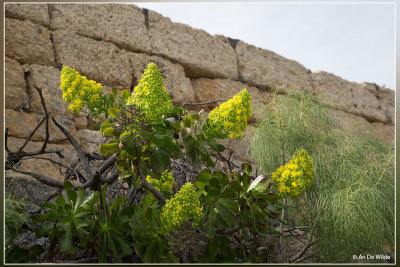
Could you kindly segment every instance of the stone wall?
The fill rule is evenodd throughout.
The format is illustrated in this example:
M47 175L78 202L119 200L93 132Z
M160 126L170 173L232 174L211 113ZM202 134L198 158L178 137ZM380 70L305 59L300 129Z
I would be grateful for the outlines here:
M321 97L324 103L332 107L332 115L343 127L348 128L357 123L371 125L382 137L390 142L394 141L394 110L395 102L394 91L369 83L353 83L327 72L311 72L299 63L267 50L261 49L241 41L218 35L211 35L204 31L179 23L173 23L170 19L152 11L125 4L7 4L5 6L5 70L6 86L5 90L6 126L9 130L9 147L13 148L22 142L42 117L42 108L35 86L42 88L48 109L79 141L87 149L94 151L102 141L101 134L90 129L94 122L82 115L71 115L61 97L59 75L63 64L74 68L87 77L119 89L132 89L137 83L148 61L156 61L166 76L165 84L175 103L200 102L231 97L244 87L248 88L253 98L253 109L259 107L271 100L271 88L278 87L284 91L291 89L308 91ZM73 151L58 129L50 122L51 145L69 151ZM47 162L33 165L25 163L24 168L52 174L57 173L56 168ZM245 151L248 146L244 142L228 141L237 150L236 159L246 159ZM33 137L30 148L36 147L44 140L45 132L41 128Z

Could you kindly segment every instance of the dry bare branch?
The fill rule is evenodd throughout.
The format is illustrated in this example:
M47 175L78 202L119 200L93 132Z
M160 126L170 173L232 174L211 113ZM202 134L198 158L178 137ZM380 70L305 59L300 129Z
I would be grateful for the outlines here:
M74 147L77 152L82 166L86 173L88 177L91 177L92 175L92 171L91 171L88 159L85 153L80 146L73 136L60 124L52 117L52 120L59 129L63 132L66 137Z
M227 101L229 99L219 99L217 100L209 101L209 102L193 103L185 103L181 106L183 107L188 106L195 106L206 105L214 103Z

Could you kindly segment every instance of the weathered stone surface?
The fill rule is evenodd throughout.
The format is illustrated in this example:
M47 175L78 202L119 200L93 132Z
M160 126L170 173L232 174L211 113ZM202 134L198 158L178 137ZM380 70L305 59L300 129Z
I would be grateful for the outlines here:
M84 129L88 128L88 118L86 116L78 115L79 116L75 115L74 114L75 126L77 130Z
M5 60L5 108L10 109L15 109L17 110L23 108L28 108L29 103L29 99L28 95L26 91L26 84L24 76L24 72L22 66L16 61L12 59L6 57Z
M343 127L343 129L348 130L355 132L373 132L377 137L387 141L387 142L392 143L394 142L394 133L395 135L394 125L377 122L369 123L365 118L349 113L345 112L341 110L327 109L330 115L339 126Z
M131 74L131 68L127 53L125 50L121 50L111 43L96 41L92 39L80 36L72 32L61 30L53 33L54 42L58 63L68 66L75 69L90 79L96 80L98 82L104 81L109 84L116 87L129 88L132 79Z
M23 138L27 138L31 132L44 116L40 114L34 113L19 112L11 109L5 109L5 127L9 128L8 135L12 137ZM69 117L63 117L59 116L54 118L74 136L76 134L75 125L73 118ZM58 142L66 138L65 137L60 130L56 127L52 121L49 121L50 142ZM45 128L45 121L39 128L33 136L31 140L34 141L43 141L46 135Z
M133 5L121 4L53 4L52 13L51 29L67 29L92 38L101 39L112 42L124 48L135 51L150 52L150 43L145 24L145 18L141 9Z
M7 197L13 187L13 196L17 199L21 199L25 198L31 203L36 203L34 204L39 205L46 202L47 198L54 194L58 190L57 188L48 186L35 180L29 176L11 171L6 174L4 188ZM38 206L28 205L27 207L28 211L33 212L38 211Z
M77 133L77 137L80 143L80 144L85 151L91 153L95 153L99 154L99 149L101 144L104 143L105 139L100 132L101 131L95 131L87 129L83 129L85 130L78 130Z
M133 74L136 80L135 86L140 79L146 67L148 62L152 61L156 63L159 67L162 74L164 78L164 85L167 89L167 92L173 96L173 102L176 104L182 104L186 102L195 102L195 94L193 90L191 82L189 78L185 77L185 73L182 66L178 64L174 64L167 60L156 56L150 56L146 54L138 53L129 53L129 58L131 61L133 70Z
M5 55L14 59L23 64L32 64L30 63L45 65L55 65L55 57L50 37L50 31L45 27L35 24L28 20L22 21L9 18L5 18Z
M58 168L49 160L37 159L27 159L22 161L20 168L22 170L32 172L39 174L44 175L51 178L59 180L63 180L64 175L60 173ZM51 159L64 164L69 165L68 161L72 163L77 154L72 145L68 144L48 144L46 150L62 150L62 154L66 157L62 159L56 154L51 153L49 154L38 156L41 157L49 158ZM7 141L8 147L11 151L17 151L25 141L25 139L9 137ZM40 150L42 146L43 142L34 142L30 141L26 146L23 151L28 153Z
M375 130L379 138L381 138L385 140L390 144L394 145L395 139L395 127L394 125L390 125L379 122L373 122L371 124Z
M35 88L35 86L41 88L43 96L45 100L47 111L52 113L54 115L71 115L68 109L68 104L63 100L62 96L62 92L59 88L60 84L60 71L56 68L49 66L45 66L39 65L33 64L35 65L25 65L25 72L29 73L27 74L28 91L30 99L30 107L32 111L39 112L43 112L43 108L41 102L39 94Z
M383 109L379 109L380 103L376 96L360 84L347 81L335 75L322 71L318 72L312 73L312 78L315 90L316 93L320 96L323 103L335 106L347 112L361 116L371 122L377 121L378 122L388 122Z
M243 132L243 136L240 140L227 138L229 139L225 139L217 140L226 147L229 148L233 149L233 152L231 158L237 160L237 164L239 164L239 167L241 162L246 162L250 161L251 157L251 155L250 151L251 147L252 139L254 135L254 126L250 125L249 125L247 129ZM223 155L228 158L229 156L229 151L227 150L223 152Z
M233 49L225 37L221 36L213 36L202 30L194 29L187 25L179 23L172 23L170 19L163 16L153 11L149 11L148 19L149 27L149 34L153 53L158 53L168 58L174 59L184 66L185 70L186 76L193 78L197 77L226 78L237 79L237 74L236 56Z
M24 3L20 4L10 3L5 3L5 13L6 17L18 19L27 19L35 23L47 26L49 25L49 21L48 4L28 4Z
M379 106L378 104L378 109L383 111L385 115L386 119L386 123L393 124L394 124L395 120L395 91L387 89L372 83L362 83L361 85L367 90L374 94L375 96L378 100L380 104Z
M192 80L192 85L195 92L197 102L207 102L220 99L228 99L232 98L235 94L239 93L243 88L247 88L252 98L252 115L248 123L254 123L259 115L260 115L263 108L272 98L272 94L266 91L262 91L254 86L249 86L243 83L230 80L226 79L213 79L201 78L199 79ZM210 111L221 104L222 102L217 103L209 104L196 107L190 107L194 110L199 110L203 109L206 111Z
M370 124L367 120L362 117L349 113L342 111L343 110L331 109L329 108L327 111L330 116L337 124L345 129L349 130L353 128L356 128L360 126L370 125Z
M278 88L284 90L293 89L310 91L312 88L310 77L310 71L296 61L287 59L271 51L258 48L241 41L239 41L236 45L235 49L238 59L239 74L248 84L265 86L271 88Z

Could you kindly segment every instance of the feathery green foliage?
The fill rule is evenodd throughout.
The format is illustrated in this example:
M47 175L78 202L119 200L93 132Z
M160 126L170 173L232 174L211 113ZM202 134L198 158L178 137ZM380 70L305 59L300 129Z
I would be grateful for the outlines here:
M330 119L326 109L318 101L314 96L298 92L292 92L285 96L275 95L264 114L268 114L259 123L255 131L252 147L253 156L264 172L269 174L285 162L300 148L305 148L313 159L315 174L315 179L311 187L311 191L306 197L302 209L313 218L319 215L316 227L316 234L319 240L313 247L314 253L319 256L319 261L326 262L352 262L352 255L380 253L385 253L384 247L386 242L392 247L394 242L394 156L393 152L388 144L377 139L369 129L356 128L351 131L347 131L339 127Z

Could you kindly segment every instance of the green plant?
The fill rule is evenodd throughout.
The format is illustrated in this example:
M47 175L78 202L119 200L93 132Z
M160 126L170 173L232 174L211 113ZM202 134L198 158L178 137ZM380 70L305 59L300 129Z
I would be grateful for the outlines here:
M134 238L134 247L136 254L140 256L143 262L148 263L167 263L165 262L175 263L179 263L179 258L170 250L168 238L170 234L164 225L161 215L160 210L153 206L149 206L135 205L133 215L129 224L132 230L132 234Z
M132 212L130 208L123 206L127 199L120 196L115 199L111 205L107 205L106 195L107 189L107 184L105 184L102 189L101 193L102 211L97 214L93 231L92 236L96 237L96 248L99 248L98 252L99 256L99 262L107 262L107 255L110 253L117 262L122 262L121 255L128 255L132 253L132 242L129 231L129 223ZM121 247L121 252L117 249Z
M231 173L218 171L212 172L206 169L201 172L194 184L199 188L200 200L204 206L204 214L205 236L208 240L206 252L207 260L219 262L233 262L238 259L242 261L255 261L259 255L257 249L259 245L257 241L249 248L245 248L242 244L253 237L262 238L277 233L273 227L271 219L277 219L283 206L278 201L278 195L270 191L273 181L265 177L261 176L254 180L250 178L252 170L250 163L245 163L241 165L242 173L236 172ZM232 250L232 241L225 236L220 234L223 229L231 229L231 233L238 232L241 240L241 246L237 247Z
M292 92L284 96L275 95L273 99L264 112L265 116L261 119L256 128L252 145L252 150L254 158L265 173L272 173L280 165L286 164L288 156L292 155L301 147L306 149L313 159L315 174L315 181L311 185L311 189L305 198L290 203L304 213L304 223L311 225L313 220L317 219L315 232L319 240L313 247L316 259L322 262L353 262L352 255L383 253L385 241L393 248L394 238L394 157L393 152L389 145L378 139L367 129L354 127L353 131L346 131L335 124L330 118L327 110L314 96L299 92Z
M94 219L97 200L99 197L99 193L95 192L89 197L85 199L85 193L82 187L79 187L76 191L70 182L65 182L64 187L68 197L66 199L59 193L56 199L56 203L45 202L41 206L48 211L43 214L38 214L34 216L33 221L41 225L36 232L37 236L49 236L49 238L51 245L49 249L49 256L50 258L54 256L57 242L60 251L71 255L75 253L74 238L75 236L79 241L80 246L86 247L90 241L89 237L94 225Z
M280 199L290 196L294 198L303 193L311 184L313 170L312 161L305 150L299 150L290 164L286 167L292 171L288 177L286 170L278 170L271 180L267 174L252 178L252 165L244 162L238 170L215 170L215 163L225 149L218 139L241 138L251 115L251 96L246 89L241 90L238 94L212 111L208 117L202 111L196 114L186 113L183 107L172 105L172 98L166 91L160 71L155 63L149 63L139 83L131 94L128 90L104 92L100 84L90 80L65 65L61 73L61 89L65 100L70 103L71 112L78 112L86 109L91 117L100 120L93 128L109 139L99 149L103 162L95 172L91 170L88 157L69 133L53 119L79 154L79 161L87 176L81 175L86 182L80 186L64 182L65 197L59 193L55 203L43 203L44 212L35 216L34 220L37 224L37 235L49 237L50 245L46 258L53 261L59 252L69 256L82 251L98 256L98 262L122 262L132 257L146 263L165 262L267 262L273 257L258 249L267 242L274 243L276 238L283 235L274 229L283 209L288 209L286 205L279 203ZM175 160L186 158L200 173L194 181L178 187L170 171ZM113 183L118 177L122 183L127 183L130 191L127 198L119 194L111 204L107 194L107 184ZM289 194L278 193L286 182L293 187ZM146 194L136 202L130 196L138 190ZM92 189L91 195L86 198L85 189ZM63 187L58 181L52 181L53 186Z
M36 256L40 255L44 250L42 246L36 245L28 249L26 248L22 248L19 244L15 242L22 233L26 231L23 230L23 225L31 223L29 217L29 213L26 208L30 204L24 199L21 200L17 199L13 196L14 186L12 188L8 196L5 200L5 263L16 263L31 262L35 260Z

